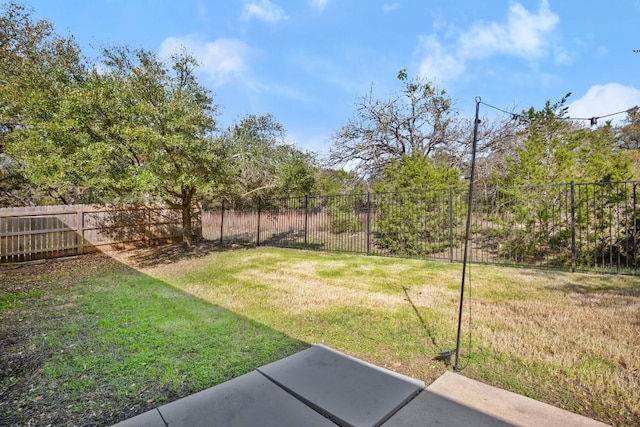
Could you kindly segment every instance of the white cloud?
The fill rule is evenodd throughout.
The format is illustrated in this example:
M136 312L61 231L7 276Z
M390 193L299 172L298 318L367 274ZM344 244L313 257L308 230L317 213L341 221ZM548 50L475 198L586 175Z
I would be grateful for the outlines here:
M289 18L281 7L267 0L262 0L245 4L242 17L245 21L248 21L255 18L272 24L281 21L286 20Z
M583 97L569 104L569 117L584 118L599 117L631 108L640 105L640 89L615 83L608 83L603 85L596 85L591 87ZM614 124L619 123L626 118L626 115L621 114L615 116L603 118L598 121L598 124L604 124L607 120L611 120Z
M313 7L319 10L323 10L326 6L328 2L328 0L311 0L310 2Z
M195 36L186 36L184 37L170 37L165 39L161 44L159 51L159 55L165 58L178 51L185 49L198 60L200 66L200 70L210 81L215 86L219 86L229 82L235 77L241 76L245 71L247 67L247 60L250 50L248 46L241 41L236 39L229 39L221 38L210 42Z
M559 21L558 16L552 13L547 2L543 0L538 14L533 14L528 11L519 3L512 4L509 9L509 15L506 23L500 24L494 22L487 24L475 24L468 30L461 34L459 41L459 55L465 58L484 58L500 54L504 54L527 58L536 58L543 55L546 42L545 35L551 31Z
M431 36L421 37L419 48L426 55L425 59L421 62L419 70L420 75L439 81L445 80L459 76L464 72L465 68L464 60L462 60L456 56L447 53L436 36Z
M393 2L395 3L387 3L383 4L382 9L382 10L384 13L388 13L396 10L400 8L400 4L397 2Z
M488 58L499 55L513 56L529 60L535 60L545 55L550 48L549 38L559 21L558 16L551 11L547 0L542 0L537 13L529 12L525 7L518 3L511 4L506 22L478 22L465 29L457 31L457 37L453 43L446 44L435 35L421 37L418 53L422 56L420 67L421 73L427 77L442 80L449 80L459 76L464 73L468 61ZM560 49L550 47L555 51L565 53ZM564 61L568 58L562 57L558 61Z

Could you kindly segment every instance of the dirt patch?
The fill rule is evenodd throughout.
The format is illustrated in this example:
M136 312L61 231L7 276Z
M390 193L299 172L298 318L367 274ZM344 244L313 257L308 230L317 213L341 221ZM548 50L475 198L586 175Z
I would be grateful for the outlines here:
M9 264L0 264L0 291L10 293L24 293L33 291L44 290L68 288L75 286L84 277L114 262L113 258L105 254L96 253L85 255L58 259Z
M168 243L150 247L133 248L133 249L109 252L108 255L116 259L129 265L135 265L136 268L151 268L163 265L170 264L185 260L194 260L204 257L213 252L219 252L249 248L253 248L255 245L223 244L213 241L201 239L197 241L190 247L180 244Z

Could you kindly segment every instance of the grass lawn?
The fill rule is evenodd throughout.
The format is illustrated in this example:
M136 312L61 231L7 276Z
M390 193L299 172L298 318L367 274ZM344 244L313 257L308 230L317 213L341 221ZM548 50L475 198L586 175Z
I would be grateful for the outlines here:
M266 248L211 251L201 248L186 250L171 247L115 254L113 259L100 254L0 271L0 425L55 424L106 425L229 379L318 342L354 356L430 383L449 367L433 359L439 352L455 347L461 265L436 262ZM464 375L616 425L634 425L640 417L640 282L635 277L578 274L472 265L470 271L471 295L465 308L462 367Z

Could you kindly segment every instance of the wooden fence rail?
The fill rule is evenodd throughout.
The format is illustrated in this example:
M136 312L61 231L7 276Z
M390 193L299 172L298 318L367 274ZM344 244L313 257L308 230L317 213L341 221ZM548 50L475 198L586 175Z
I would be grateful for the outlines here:
M137 242L151 241L155 239L171 239L181 236L182 228L180 212L166 208L146 207L113 207L86 205L65 205L61 206L48 206L9 208L0 208L0 263L6 263L76 255L92 252L103 246Z

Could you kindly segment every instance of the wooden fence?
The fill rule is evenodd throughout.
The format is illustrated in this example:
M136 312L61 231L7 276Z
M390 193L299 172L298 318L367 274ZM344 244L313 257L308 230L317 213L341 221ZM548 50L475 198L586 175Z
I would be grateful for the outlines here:
M171 239L180 237L183 229L180 211L165 208L145 207L113 207L81 205L0 208L0 263L6 263L77 255L96 251L101 247L133 243L148 242L158 239ZM199 229L199 225L194 223L194 230Z

